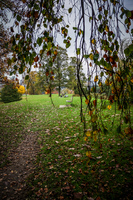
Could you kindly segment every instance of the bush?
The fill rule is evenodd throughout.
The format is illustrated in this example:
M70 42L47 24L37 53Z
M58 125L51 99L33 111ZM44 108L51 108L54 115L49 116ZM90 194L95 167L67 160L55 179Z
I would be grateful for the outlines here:
M15 88L17 89L19 93L23 94L27 91L25 91L25 87L23 85L19 85L19 86Z
M1 94L1 98L4 103L7 103L21 100L22 98L21 99L22 94L18 92L18 91L14 86L14 84L7 84L9 85L4 85L6 86L2 89Z

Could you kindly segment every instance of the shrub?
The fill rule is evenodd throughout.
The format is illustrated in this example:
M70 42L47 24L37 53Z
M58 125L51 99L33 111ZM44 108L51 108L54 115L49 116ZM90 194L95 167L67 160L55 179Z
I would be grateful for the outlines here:
M25 91L25 87L23 85L19 85L19 86L15 88L17 89L19 93L23 94L27 91Z
M22 98L21 99L22 94L18 92L18 91L14 86L14 84L10 83L12 84L4 85L6 86L2 89L1 94L1 98L4 103L7 103L21 100Z

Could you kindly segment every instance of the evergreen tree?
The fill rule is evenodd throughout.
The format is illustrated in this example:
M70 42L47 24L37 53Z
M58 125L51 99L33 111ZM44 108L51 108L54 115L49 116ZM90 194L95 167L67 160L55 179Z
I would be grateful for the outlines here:
M22 98L21 99L22 94L18 92L17 87L16 89L13 83L10 84L6 85L5 86L2 90L1 94L1 98L4 103L7 103L21 100Z

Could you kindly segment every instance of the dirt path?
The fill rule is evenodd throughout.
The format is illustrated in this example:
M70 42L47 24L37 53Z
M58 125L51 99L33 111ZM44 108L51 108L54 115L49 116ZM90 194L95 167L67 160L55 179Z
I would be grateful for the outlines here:
M34 172L34 166L33 161L34 161L39 150L40 149L38 144L37 143L37 133L33 134L32 132L32 134L28 134L26 135L24 140L20 143L16 150L12 151L10 155L9 156L10 164L2 169L0 169L0 199L3 200L25 200L26 198L27 189L26 185L25 180L28 176L30 173Z

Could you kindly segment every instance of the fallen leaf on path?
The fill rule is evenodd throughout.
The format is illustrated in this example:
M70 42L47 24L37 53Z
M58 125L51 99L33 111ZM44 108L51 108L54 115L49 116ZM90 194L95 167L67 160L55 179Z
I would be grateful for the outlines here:
M78 193L74 193L74 199L82 199L82 193L80 192Z
M75 154L77 155L73 155L76 157L81 157L81 154Z

